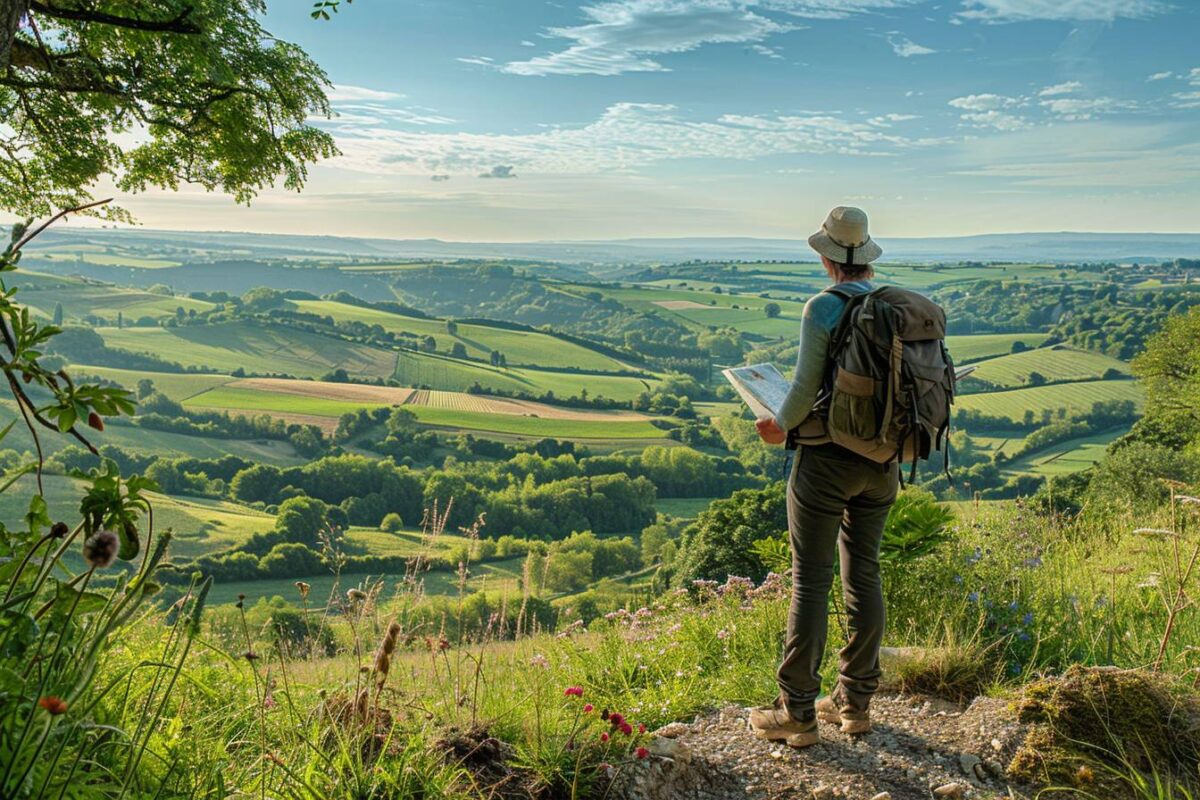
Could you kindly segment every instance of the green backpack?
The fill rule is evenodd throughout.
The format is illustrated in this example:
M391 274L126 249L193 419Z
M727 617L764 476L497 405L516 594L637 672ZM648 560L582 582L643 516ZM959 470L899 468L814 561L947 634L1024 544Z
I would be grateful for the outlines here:
M830 339L829 356L831 367L827 380L826 433L832 442L881 464L912 461L911 481L916 479L917 461L928 458L936 449L943 452L948 475L948 435L955 390L955 370L945 345L946 317L943 308L916 292L887 285L863 293L835 286L826 290L847 300L844 311Z

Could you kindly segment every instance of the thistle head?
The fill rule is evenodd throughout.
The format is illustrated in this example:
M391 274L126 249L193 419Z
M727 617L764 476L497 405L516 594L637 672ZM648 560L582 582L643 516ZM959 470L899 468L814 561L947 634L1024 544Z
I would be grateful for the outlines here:
M85 540L83 547L83 557L86 563L93 569L103 569L112 565L116 559L120 544L118 536L110 530L104 529L99 529Z

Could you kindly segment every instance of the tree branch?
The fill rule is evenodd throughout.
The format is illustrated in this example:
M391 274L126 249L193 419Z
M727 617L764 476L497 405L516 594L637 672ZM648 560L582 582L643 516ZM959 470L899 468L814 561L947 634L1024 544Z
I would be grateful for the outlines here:
M163 21L139 19L108 14L103 12L53 6L36 0L32 0L29 5L30 10L56 18L101 24L146 31L186 34L198 34L203 32L197 24L187 21L194 8L189 6L173 19Z

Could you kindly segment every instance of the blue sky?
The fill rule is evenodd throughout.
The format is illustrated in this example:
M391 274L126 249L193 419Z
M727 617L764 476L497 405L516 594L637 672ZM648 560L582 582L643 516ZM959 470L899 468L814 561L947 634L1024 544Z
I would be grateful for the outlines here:
M829 206L851 202L870 211L877 233L894 236L1049 230L1197 231L1200 202L1200 4L1192 0L613 0L542 2L535 0L358 0L327 23L309 20L306 3L269 2L267 29L306 48L329 73L337 119L315 121L335 134L344 155L314 169L309 188L300 196L267 191L249 209L195 192L127 198L126 204L145 225L466 240L515 240L717 235L802 236L815 229Z

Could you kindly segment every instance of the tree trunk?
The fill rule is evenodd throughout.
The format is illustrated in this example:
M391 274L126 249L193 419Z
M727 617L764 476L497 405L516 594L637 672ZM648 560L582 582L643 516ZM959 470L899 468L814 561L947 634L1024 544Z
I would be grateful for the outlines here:
M0 73L6 72L9 66L12 44L17 30L28 9L29 0L0 0Z

